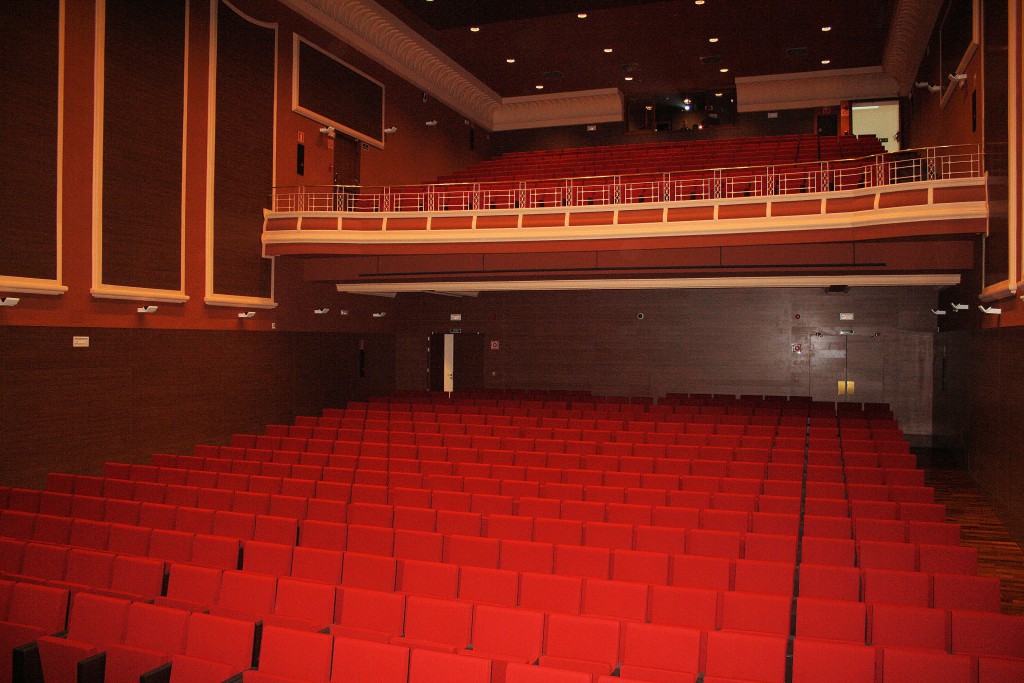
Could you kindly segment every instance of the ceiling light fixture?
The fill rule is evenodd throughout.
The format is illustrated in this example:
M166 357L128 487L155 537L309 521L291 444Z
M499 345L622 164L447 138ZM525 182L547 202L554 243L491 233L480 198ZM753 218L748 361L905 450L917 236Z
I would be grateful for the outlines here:
M632 81L633 79L633 77L631 76L627 76L623 79L626 81Z
M605 53L609 53L609 54L613 52L613 48L604 48L603 51Z
M821 62L822 65L827 65L831 63L831 60L829 59L825 59L821 60Z
M583 19L587 18L588 14L584 12L581 12L577 14L577 18L582 19Z
M479 27L473 26L475 27L471 27L470 30L472 32L478 32L481 30L480 27Z
M721 74L722 73L726 73L729 72L729 68L725 67L724 67L720 69Z
M710 43L715 43L719 42L719 38L715 37L712 37L708 39L709 44Z
M684 104L691 104L692 102L691 98L685 98L683 101Z
M821 31L824 32L830 32L832 29L831 25L821 26Z
M716 92L715 95L717 97L721 97L723 96L723 92Z
M516 62L515 58L507 58L506 61L507 63L512 64Z
M539 84L534 87L538 90L540 90L544 89L544 85L540 84Z
M694 4L700 6L705 4L705 0L694 0Z

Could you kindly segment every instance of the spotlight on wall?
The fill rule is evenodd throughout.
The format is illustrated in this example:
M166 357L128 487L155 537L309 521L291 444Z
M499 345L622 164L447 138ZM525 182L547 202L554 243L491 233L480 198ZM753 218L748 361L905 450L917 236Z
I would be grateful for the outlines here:
M940 309L931 309L931 312L935 315L939 316L940 315L946 315L947 311Z
M0 298L0 306L9 307L17 306L20 302L20 298L12 297L8 297L6 298Z
M386 312L375 312L371 314L373 318L383 318L386 316Z
M999 315L1002 313L1002 309L993 307L987 307L979 305L978 307L980 311L986 314L991 315Z
M319 133L333 139L336 135L336 132L334 128L330 126L326 126L319 129Z
M154 305L150 305L146 306L137 308L137 312L140 314L150 314L155 312L158 310L158 306Z
M255 317L256 313L255 311L247 311L238 313L238 318L246 319Z
M951 82L961 83L965 81L968 77L966 73L949 73L948 77Z
M397 132L397 127L393 126L386 128L382 131L386 134L393 134Z
M314 309L314 314L319 315L323 315L328 313L330 309L326 307L322 308L320 308Z
M937 93L941 91L941 85L934 85L925 81L920 82L916 82L915 87L922 89L927 89L931 93Z
M340 309L339 313L341 316L345 316L349 315L349 311L345 309Z
M959 311L966 310L970 307L968 305L952 303L951 307L953 311Z
M430 120L425 123L426 126L430 127L434 127L438 125L438 121L436 120Z

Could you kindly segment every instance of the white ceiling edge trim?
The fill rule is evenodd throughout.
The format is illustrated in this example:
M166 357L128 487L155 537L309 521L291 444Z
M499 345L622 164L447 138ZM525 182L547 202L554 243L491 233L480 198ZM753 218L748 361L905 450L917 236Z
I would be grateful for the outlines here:
M492 130L501 131L547 127L624 121L624 97L620 90L612 88L545 95L503 98L500 107L495 110Z
M337 292L350 294L387 293L538 291L687 289L781 288L808 287L825 287L835 285L860 286L931 286L942 287L960 284L961 277L957 274L917 274L909 275L786 276L743 277L650 278L644 279L590 279L556 280L445 282L417 282L350 284L336 284Z
M737 106L739 112L769 111L839 105L841 101L896 98L899 94L897 81L880 66L848 69L840 69L736 78Z
M371 0L280 0L287 6L451 108L489 131L623 121L622 94L616 89L569 92L540 96L503 98L395 16Z
M944 3L943 0L898 0L893 11L889 33L883 56L882 69L897 82L899 95L906 96L910 94L940 11Z

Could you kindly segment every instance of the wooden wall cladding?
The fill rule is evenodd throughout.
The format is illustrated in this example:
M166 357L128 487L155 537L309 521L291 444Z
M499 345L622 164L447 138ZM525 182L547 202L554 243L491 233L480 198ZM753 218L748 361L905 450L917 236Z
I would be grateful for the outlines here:
M383 147L384 90L383 85L371 79L329 54L296 36L297 52L298 87L297 100L294 104L300 111L307 112L343 131L354 135L363 140Z
M196 443L226 443L232 433L254 433L268 423L290 422L296 414L318 414L324 407L344 405L344 401L393 391L394 343L388 336L361 337L326 333L282 333L94 328L0 327L0 437L0 485L41 486L48 471L98 473L106 459L146 462L154 452L190 453ZM358 377L358 346L361 338L368 351L365 377ZM72 348L72 336L89 336L89 348Z
M485 380L494 388L546 388L587 390L596 394L656 396L682 391L752 394L812 395L821 400L836 400L837 381L844 378L848 364L858 392L852 400L890 402L907 434L922 435L931 433L932 358L935 323L929 309L935 306L936 292L930 288L853 288L846 294L826 294L821 289L681 290L481 293L476 299L399 294L393 322L399 335L395 383L403 389L426 388L419 346L427 334L457 326L467 332L483 332L501 347L485 354ZM855 313L854 322L840 322L839 313ZM463 313L462 322L450 323L449 313ZM839 333L844 327L856 330L852 338Z
M0 90L4 102L0 110L0 155L5 169L0 175L0 195L3 199L3 210L0 214L0 232L3 236L3 246L0 250L0 275L54 280L57 276L57 210L59 77L60 27L60 0L9 0L0 4Z
M1020 456L1024 430L1019 403L1024 379L1024 365L1020 351L1024 344L1024 327L1017 326L999 329L946 332L938 336L934 406L936 432L944 437L948 445L966 448L968 466L974 479L996 504L1011 531L1018 539L1024 537L1024 460Z
M167 0L157 3L140 3L134 0L101 0L105 2L102 239L104 284L179 291L182 287L182 155L184 120L185 48L188 3L184 0Z
M264 208L269 207L269 199L274 182L274 149L276 54L277 28L253 23L223 2L217 2L216 65L216 107L213 215L213 291L218 294L269 298L271 294L271 261L262 258L261 238Z

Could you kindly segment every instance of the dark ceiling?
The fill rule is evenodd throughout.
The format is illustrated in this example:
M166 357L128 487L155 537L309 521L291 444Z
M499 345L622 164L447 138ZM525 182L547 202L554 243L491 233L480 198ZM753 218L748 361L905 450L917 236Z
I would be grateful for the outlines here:
M500 95L507 97L617 87L632 99L732 88L736 77L880 65L888 31L891 0L819 0L811 3L792 0L707 0L700 6L689 0L660 1L583 0L377 0L384 6ZM803 48L805 53L793 56L786 53L793 48ZM718 57L713 63L701 62L705 57Z

